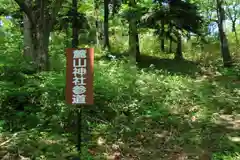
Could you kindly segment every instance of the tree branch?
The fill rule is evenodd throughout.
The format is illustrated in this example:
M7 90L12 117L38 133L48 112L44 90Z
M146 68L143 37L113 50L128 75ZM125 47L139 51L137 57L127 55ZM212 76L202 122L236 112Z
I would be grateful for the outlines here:
M33 24L36 22L34 20L33 13L32 9L26 5L26 3L22 0L15 0L15 1L27 16L29 19L32 25Z

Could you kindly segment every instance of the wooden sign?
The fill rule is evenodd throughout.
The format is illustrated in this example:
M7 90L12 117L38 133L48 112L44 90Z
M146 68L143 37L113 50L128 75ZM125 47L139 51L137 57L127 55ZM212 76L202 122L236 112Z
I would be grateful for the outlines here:
M93 77L94 49L92 48L86 48L78 49L68 48L66 51L67 62L66 69L67 73L66 74L66 100L67 104L75 104L89 105L93 104Z

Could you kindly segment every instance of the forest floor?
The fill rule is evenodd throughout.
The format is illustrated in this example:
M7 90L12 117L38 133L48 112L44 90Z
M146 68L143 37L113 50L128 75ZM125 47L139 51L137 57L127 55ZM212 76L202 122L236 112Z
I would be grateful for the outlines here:
M95 105L83 109L83 135L82 160L90 160L118 159L125 160L211 160L240 160L240 66L225 69L218 65L204 65L186 61L179 62L171 59L160 59L144 56L144 63L139 64L138 68L130 66L120 61L114 61L98 60L95 65ZM64 94L65 72L52 72L29 75L24 73L13 75L13 70L18 70L19 66L9 71L5 68L0 77L0 93L1 109L0 114L2 119L0 125L0 159L10 159L11 156L22 157L39 160L63 160L72 155L76 155L75 143L73 134L75 129L74 124L70 120L74 121L74 108L64 105ZM31 108L31 113L26 111L26 105L23 113L19 111L13 115L9 114L13 107L11 107L18 102L4 103L10 93L13 98L17 94L28 94L37 99L34 108L41 107L35 110ZM10 71L15 78L9 78ZM0 67L4 65L4 61L2 60ZM10 109L4 111L2 107ZM37 95L39 91L41 96Z
M166 159L177 160L183 160L187 159L192 160L207 160L213 159L215 160L226 159L236 160L240 158L240 95L240 85L239 66L231 69L223 69L220 67L204 66L188 61L177 61L169 59L159 59L148 56L143 56L144 62L138 66L146 69L144 73L139 73L139 78L140 84L138 85L139 91L145 99L145 105L144 112L135 116L131 119L127 119L123 124L123 116L121 123L115 125L123 125L122 129L124 130L124 124L127 131L121 131L127 134L119 139L115 136L115 141L109 142L104 145L100 145L101 151L108 150L113 152L109 156L109 160L115 154L121 154L124 160L162 160ZM147 68L151 64L154 64L151 69ZM106 139L109 136L105 135ZM111 132L110 135L115 134Z

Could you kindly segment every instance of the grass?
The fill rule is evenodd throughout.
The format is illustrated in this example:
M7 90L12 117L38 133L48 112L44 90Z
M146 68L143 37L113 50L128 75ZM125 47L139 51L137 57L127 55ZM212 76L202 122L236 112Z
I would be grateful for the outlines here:
M136 67L124 61L115 61L99 60L95 61L94 95L95 105L83 108L82 132L83 138L82 153L81 157L85 160L94 160L113 159L120 155L123 160L139 159L144 160L163 160L168 159L179 160L183 158L193 160L205 160L209 159L216 160L238 160L240 155L240 139L239 135L240 125L240 78L239 74L240 66L229 69L225 69L220 66L205 66L201 63L197 64L189 61L176 62L170 59L156 58L148 56L142 56L143 62ZM38 73L30 73L25 64L14 65L13 61L2 55L1 61L0 90L0 134L0 157L17 157L21 156L39 160L68 159L78 155L75 147L76 141L76 112L75 108L64 103L65 72L63 68L59 73L55 71ZM62 64L54 65L60 68L64 63L63 59Z
M140 34L140 47L142 55L142 63L133 66L124 60L110 61L105 57L100 57L107 52L95 47L96 53L94 71L94 105L82 109L82 148L81 160L113 160L120 156L122 160L210 160L240 160L240 82L239 49L235 43L234 35L228 36L231 52L237 62L235 67L226 69L221 66L221 62L218 42L204 45L203 51L187 43L183 44L184 57L188 60L182 61L176 61L172 59L172 54L159 53L159 40L149 32ZM19 27L10 24L0 28L8 35L1 38L0 53L0 159L10 159L17 160L21 159L46 160L71 160L78 155L76 148L76 106L65 105L65 58L62 52L67 38L62 34L53 36L49 47L52 71L48 72L36 73L22 58L23 39ZM121 32L125 33L126 27L116 26L123 29L109 38L114 52L118 53L117 57L123 58L119 51L124 52L128 47L128 36L123 36ZM167 51L168 42L165 41Z

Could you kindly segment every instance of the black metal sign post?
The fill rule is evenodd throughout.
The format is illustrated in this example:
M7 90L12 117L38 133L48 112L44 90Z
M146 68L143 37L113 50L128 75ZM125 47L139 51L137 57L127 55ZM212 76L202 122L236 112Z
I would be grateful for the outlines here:
M82 113L81 115L82 111L81 113L81 108L77 108L77 148L79 155L80 158L81 156L81 140L82 138L81 133L82 123L81 125L82 119L81 120L82 117ZM81 107L80 105L79 107Z
M78 5L77 0L72 0L72 48L77 48L79 43L78 38L79 35L77 25L77 19L78 11L77 13ZM76 145L79 155L79 160L81 156L81 131L82 123L81 125L82 120L81 109L82 105L78 105L80 106L76 106L77 114L77 145Z

